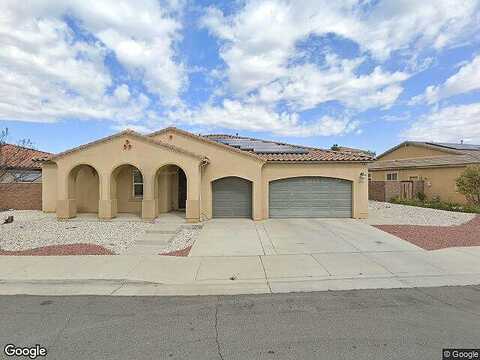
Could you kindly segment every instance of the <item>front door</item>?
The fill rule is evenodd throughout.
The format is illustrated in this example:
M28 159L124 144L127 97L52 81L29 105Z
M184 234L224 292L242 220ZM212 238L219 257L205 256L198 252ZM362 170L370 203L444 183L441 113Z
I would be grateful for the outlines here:
M184 209L186 208L187 188L187 181L186 176L183 170L179 169L178 184L178 203L179 209Z

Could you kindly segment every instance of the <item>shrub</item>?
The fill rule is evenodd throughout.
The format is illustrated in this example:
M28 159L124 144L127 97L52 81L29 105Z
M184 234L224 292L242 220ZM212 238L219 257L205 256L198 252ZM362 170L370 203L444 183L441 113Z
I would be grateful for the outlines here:
M458 191L466 197L469 202L476 205L480 205L480 166L469 166L456 180L456 184Z
M395 197L390 200L391 203L429 208L437 209L442 210L459 212L476 213L480 213L480 205L468 204L464 205L455 203L441 201L438 197L434 199L430 200L426 200L422 201L418 199L400 199L399 197Z
M423 202L426 200L426 195L422 192L417 192L416 197L419 200Z

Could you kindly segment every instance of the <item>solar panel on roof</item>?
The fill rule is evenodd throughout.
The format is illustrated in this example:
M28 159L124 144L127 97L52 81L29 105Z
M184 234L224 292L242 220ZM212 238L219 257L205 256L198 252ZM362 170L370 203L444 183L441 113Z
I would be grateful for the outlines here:
M299 154L308 153L307 149L301 147L270 142L245 138L220 138L210 137L211 140L219 142L242 150L249 151L253 151L257 153L294 153Z
M446 143L432 143L432 144L450 148L460 150L480 150L480 145L470 144L464 144Z

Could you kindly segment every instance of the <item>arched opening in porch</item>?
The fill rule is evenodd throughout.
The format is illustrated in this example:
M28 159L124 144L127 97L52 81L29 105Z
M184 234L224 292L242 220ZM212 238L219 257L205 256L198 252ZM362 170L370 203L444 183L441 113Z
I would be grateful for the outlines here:
M130 164L125 164L117 167L112 171L111 176L110 193L112 201L113 199L115 209L114 214L133 214L141 216L142 208L142 203L144 192L144 178L140 169Z
M73 208L70 210L72 215L79 213L85 213L98 214L99 200L99 175L97 171L93 166L86 164L76 165L69 173L68 178L68 197Z
M174 212L184 217L185 215L187 204L187 177L185 171L177 165L173 164L167 164L158 169L155 175L155 196L157 211L157 216L165 213Z

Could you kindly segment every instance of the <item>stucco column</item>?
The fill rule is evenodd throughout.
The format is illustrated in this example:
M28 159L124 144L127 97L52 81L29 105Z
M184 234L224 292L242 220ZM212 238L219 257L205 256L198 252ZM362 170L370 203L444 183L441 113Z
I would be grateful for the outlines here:
M368 217L368 178L359 176L358 180L353 182L353 215L352 213L353 218L363 219ZM365 169L364 173L366 174L367 172Z
M73 197L75 182L73 178L65 168L59 166L57 173L57 197L56 212L57 218L62 219L72 218L76 216L76 201Z
M253 209L252 214L253 220L262 220L263 218L263 204L262 189L262 185L261 176L253 181L252 187L252 191L253 199L252 198Z
M99 175L99 195L98 217L102 219L110 219L116 216L117 210L116 199L112 199L112 178L111 173L106 171L102 171Z
M155 197L155 174L148 172L143 173L144 188L142 204L142 218L146 220L152 220L156 218L157 213L157 209Z
M200 197L201 177L200 168L199 166L194 169L190 170L187 174L187 189L186 212L186 218L187 222L198 222L200 219Z

